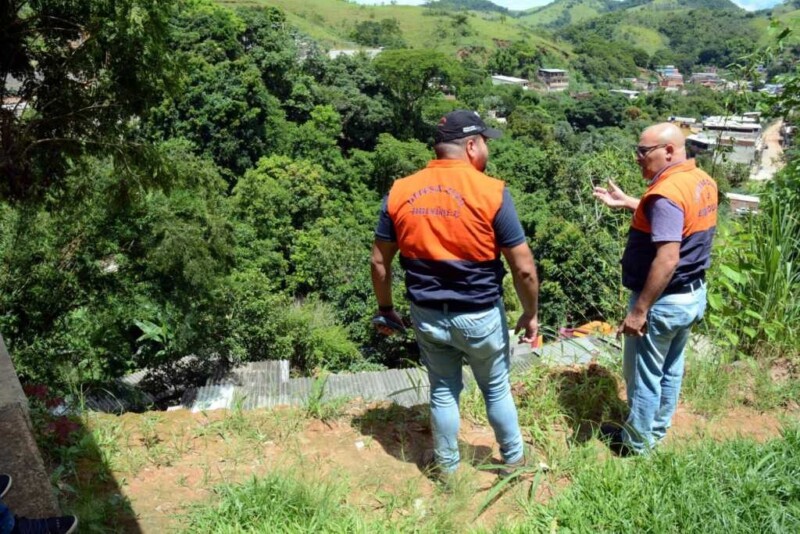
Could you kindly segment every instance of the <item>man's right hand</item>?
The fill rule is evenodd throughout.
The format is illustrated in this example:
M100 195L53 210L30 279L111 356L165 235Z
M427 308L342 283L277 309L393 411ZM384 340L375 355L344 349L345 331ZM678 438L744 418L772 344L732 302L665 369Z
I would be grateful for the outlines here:
M538 318L536 315L530 316L532 315L522 314L518 320L514 331L515 335L519 334L521 331L520 341L527 343L534 343L538 336Z
M598 186L594 187L593 194L594 197L600 200L610 208L630 208L630 202L631 198L626 195L614 182L609 179L608 182L608 189Z
M373 317L373 323L378 331L383 335L389 336L395 334L403 333L405 330L402 319L396 311L393 310L384 312L380 311ZM381 318L386 319L383 321L378 320ZM394 327L389 325L395 325Z

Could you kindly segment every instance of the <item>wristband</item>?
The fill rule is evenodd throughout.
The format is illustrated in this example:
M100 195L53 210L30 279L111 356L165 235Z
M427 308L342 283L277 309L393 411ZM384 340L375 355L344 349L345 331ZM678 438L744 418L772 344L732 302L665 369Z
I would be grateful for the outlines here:
M394 309L393 305L381 306L379 304L378 308L380 312L392 312Z

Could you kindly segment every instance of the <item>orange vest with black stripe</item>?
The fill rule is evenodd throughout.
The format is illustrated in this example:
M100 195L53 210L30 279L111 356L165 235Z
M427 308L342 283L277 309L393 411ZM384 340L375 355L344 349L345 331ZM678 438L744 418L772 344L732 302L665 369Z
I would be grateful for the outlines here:
M705 271L710 265L711 249L717 221L718 197L717 184L706 172L696 167L695 160L691 159L667 168L653 181L641 198L634 215L622 261L624 286L637 292L644 287L656 250L651 238L651 224L646 215L647 204L656 197L663 197L671 201L682 210L684 216L680 250L680 261L665 292L687 284L704 277Z
M419 304L438 302L468 302L474 304L490 304L501 295L504 271L493 224L495 216L502 205L504 182L490 177L475 169L468 162L457 160L432 160L425 169L395 182L387 198L387 210L395 228L401 264L406 271L406 286L409 298Z

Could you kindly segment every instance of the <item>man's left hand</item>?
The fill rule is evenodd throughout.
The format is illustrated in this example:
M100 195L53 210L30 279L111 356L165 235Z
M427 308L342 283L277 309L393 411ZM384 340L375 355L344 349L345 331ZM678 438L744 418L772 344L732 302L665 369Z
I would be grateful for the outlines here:
M631 310L619 326L617 330L617 338L619 339L621 335L636 337L643 337L647 332L647 314Z

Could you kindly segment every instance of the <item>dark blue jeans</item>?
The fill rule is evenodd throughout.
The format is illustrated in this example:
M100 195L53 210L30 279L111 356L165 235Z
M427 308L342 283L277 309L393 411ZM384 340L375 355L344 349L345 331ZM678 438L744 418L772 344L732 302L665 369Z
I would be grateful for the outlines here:
M0 534L10 534L15 524L15 519L13 514L4 503L0 500Z

